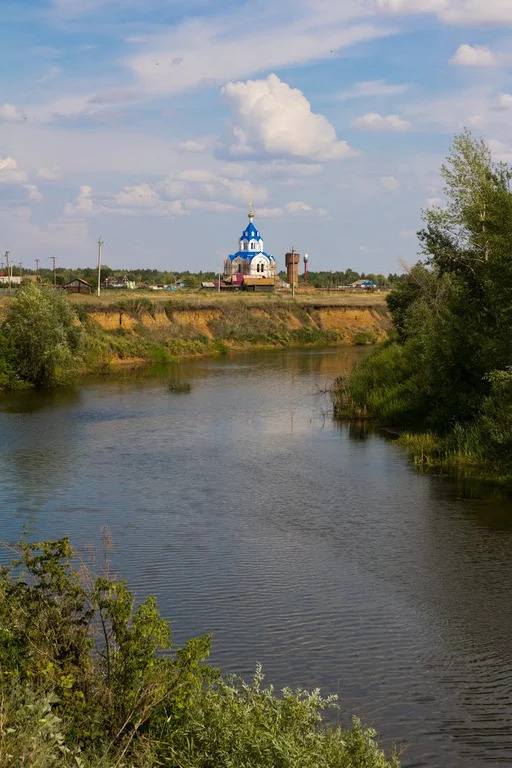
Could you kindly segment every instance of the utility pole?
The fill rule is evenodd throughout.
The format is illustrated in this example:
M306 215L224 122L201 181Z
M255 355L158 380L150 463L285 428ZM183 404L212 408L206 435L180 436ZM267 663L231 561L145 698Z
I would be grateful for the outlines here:
M10 296L11 294L11 277L10 264L9 260L10 252L6 250L5 255L7 267L8 285L8 290Z
M101 268L102 250L102 246L104 242L100 236L98 240L98 267L97 290L97 296L100 297L101 291Z
M56 258L58 257L52 256L50 258L53 262L53 283L54 289L56 286Z
M221 289L221 268L219 268L218 279L218 292L220 295Z
M35 259L36 267L36 275L39 275L39 261L41 261L37 258Z

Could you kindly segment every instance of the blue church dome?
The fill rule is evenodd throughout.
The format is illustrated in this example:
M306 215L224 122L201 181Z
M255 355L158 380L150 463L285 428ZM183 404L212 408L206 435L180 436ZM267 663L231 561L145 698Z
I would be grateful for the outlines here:
M254 240L261 241L262 238L259 232L254 225L252 220L242 234L240 241L248 240L246 241Z
M254 215L251 202L248 216L249 223L243 232L239 240L239 250L234 254L229 255L229 259L233 262L236 258L240 258L250 262L256 257L265 257L271 263L275 262L275 258L263 250L263 240L259 231L253 223Z

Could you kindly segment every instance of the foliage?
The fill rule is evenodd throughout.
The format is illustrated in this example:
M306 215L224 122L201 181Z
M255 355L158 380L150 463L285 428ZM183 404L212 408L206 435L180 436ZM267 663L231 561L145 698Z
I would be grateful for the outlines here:
M487 463L491 471L512 472L512 399L511 395L512 329L512 194L509 188L512 171L505 164L495 162L486 144L466 131L454 138L453 147L441 171L445 181L446 204L424 211L425 228L418 234L425 261L415 266L386 298L395 328L395 341L379 349L356 370L337 397L338 412L343 415L344 410L364 411L385 424L406 425L439 438L429 452L421 450L420 455L432 460ZM414 455L418 452L411 439L407 438Z
M191 386L190 382L175 379L168 382L168 391L174 393L189 393L191 390Z
M387 759L375 742L375 734L355 721L350 729L324 727L322 711L336 704L334 698L322 698L319 692L284 691L278 696L271 687L263 687L260 669L251 684L235 678L226 680L203 663L209 652L210 636L198 637L171 654L171 632L150 596L137 607L125 583L111 575L108 558L110 539L106 531L103 571L97 576L71 548L67 539L29 544L22 540L15 549L15 560L0 570L0 765L26 768L129 768L151 768L164 764L174 768L242 768L304 767L389 768L399 765L396 758Z
M375 344L377 339L374 333L368 332L360 332L356 334L354 340L354 344L358 345Z
M77 357L82 345L82 331L74 310L66 297L51 289L44 288L31 282L19 290L3 325L2 330L10 350L10 364L15 371L18 378L36 387L44 387L62 383L68 380L77 372Z

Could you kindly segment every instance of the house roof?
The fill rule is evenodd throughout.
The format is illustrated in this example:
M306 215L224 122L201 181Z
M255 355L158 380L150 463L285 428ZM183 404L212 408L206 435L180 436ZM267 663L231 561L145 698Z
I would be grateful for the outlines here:
M78 282L91 288L92 288L92 285L86 281L81 278L75 278L62 287L66 287L75 283Z
M256 277L256 276L252 277L248 277L244 276L244 285L250 286L259 285L275 285L275 279L273 278Z

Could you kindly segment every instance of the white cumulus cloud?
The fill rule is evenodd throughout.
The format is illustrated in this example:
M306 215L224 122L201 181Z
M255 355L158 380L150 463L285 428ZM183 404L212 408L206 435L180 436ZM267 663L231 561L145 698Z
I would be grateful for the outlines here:
M35 202L39 202L43 199L43 195L40 192L37 186L33 184L25 184L24 187L30 199Z
M0 157L0 183L11 184L24 184L27 180L27 174L18 168L16 160L10 156L5 157Z
M92 187L85 185L80 187L79 193L75 201L71 203L67 203L64 208L64 214L67 216L78 216L89 215L95 212L95 205L92 196Z
M499 57L487 47L478 45L462 44L457 50L449 62L458 66L473 67L491 67L498 66L500 62Z
M355 154L346 142L338 140L335 130L325 116L313 113L309 102L300 90L292 88L272 73L266 79L227 83L222 90L222 95L233 116L230 152L234 155L246 156L257 155L323 160L343 158Z
M499 96L499 106L504 109L509 109L512 105L512 94L506 93L501 93Z
M388 191L394 191L398 189L400 185L399 181L394 176L390 175L391 176L381 176L379 179L380 186L384 189Z
M45 167L41 167L37 172L36 176L40 179L47 181L55 181L59 179L61 175L61 170L57 167L53 167L49 168Z
M25 118L24 114L17 106L10 104L6 103L0 106L0 123L5 122L22 122Z
M376 113L367 113L353 120L353 126L361 130L376 131L403 132L413 129L412 123L399 117L400 116L395 114L383 115Z

